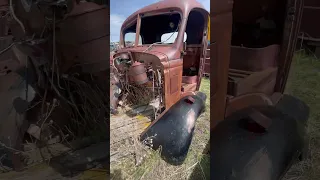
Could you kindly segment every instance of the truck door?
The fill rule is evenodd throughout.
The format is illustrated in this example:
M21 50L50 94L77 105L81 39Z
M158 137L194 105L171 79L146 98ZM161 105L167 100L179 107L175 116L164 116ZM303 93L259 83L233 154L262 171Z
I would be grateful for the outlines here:
M224 119L225 114L225 110L227 98L227 93L228 75L230 56L231 43L232 21L232 17L233 1L231 0L226 1L216 0L211 0L211 5L212 9L210 13L210 19L212 19L212 24L213 29L211 29L210 42L210 84L211 82L210 91L210 116L211 121L210 125L210 129L213 129L218 122Z
M301 21L303 9L303 0L289 0L287 1L286 10L286 15L284 25L282 42L280 55L279 68L277 77L277 81L275 87L275 92L279 92L283 93L284 91L288 76L294 52L298 34L299 32Z
M199 90L201 82L202 77L205 72L205 64L207 55L207 51L208 43L210 37L209 32L210 34L210 17L208 14L207 19L204 29L202 43L202 53L200 57L200 64L198 77L199 77L197 86L197 90Z

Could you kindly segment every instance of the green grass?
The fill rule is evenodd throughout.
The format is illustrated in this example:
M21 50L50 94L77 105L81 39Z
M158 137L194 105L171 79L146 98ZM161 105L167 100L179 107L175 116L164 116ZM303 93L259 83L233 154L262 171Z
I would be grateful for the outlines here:
M135 161L133 157L129 157L122 160L116 164L111 165L111 179L115 180L126 179L140 179L144 180L155 179L167 180L176 179L174 180L191 179L200 180L204 179L209 180L210 178L210 159L209 155L205 154L205 149L208 148L210 135L210 114L209 110L210 102L210 82L208 78L203 78L201 84L200 91L201 91L207 94L206 106L206 110L197 120L193 139L187 157L185 161L182 165L178 166L173 166L168 164L159 157L159 152L152 151L152 152L140 166L135 167L134 163Z
M286 88L286 93L294 96L302 100L309 105L310 109L310 115L308 125L308 133L310 137L310 158L293 166L286 175L286 179L297 180L316 180L320 179L320 113L320 60L318 60L313 57L307 56L304 52L300 52L295 54Z

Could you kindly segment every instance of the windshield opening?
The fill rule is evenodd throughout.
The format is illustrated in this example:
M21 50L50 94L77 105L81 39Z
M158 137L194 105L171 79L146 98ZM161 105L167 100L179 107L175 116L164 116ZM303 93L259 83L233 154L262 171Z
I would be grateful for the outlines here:
M179 28L181 21L181 17L179 13L172 13L170 14L164 14L145 17L141 17L141 24L139 40L139 45L150 44L158 43L159 44L173 44L177 38L178 36ZM128 44L127 42L131 42L132 46L133 45L135 41L136 31L136 23L134 23L134 24L126 29L123 34L124 34L124 41ZM187 37L187 33L184 33L184 41L186 41Z

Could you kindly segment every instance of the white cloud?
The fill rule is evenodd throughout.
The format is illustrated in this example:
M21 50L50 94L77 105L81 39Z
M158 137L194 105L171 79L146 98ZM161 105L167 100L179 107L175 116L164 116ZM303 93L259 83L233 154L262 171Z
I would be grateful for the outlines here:
M120 40L120 31L122 24L125 20L126 18L124 16L116 14L110 14L110 35L111 33L110 37L112 42L116 42Z

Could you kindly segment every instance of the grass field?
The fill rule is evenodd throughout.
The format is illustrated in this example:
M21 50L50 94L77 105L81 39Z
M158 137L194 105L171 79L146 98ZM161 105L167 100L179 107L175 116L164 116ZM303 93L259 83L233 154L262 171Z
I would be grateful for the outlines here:
M115 167L111 167L112 175L111 179L157 179L166 180L173 179L178 180L182 179L199 180L205 179L210 180L210 168L209 155L203 153L209 143L210 134L209 129L210 124L209 120L210 114L209 110L210 102L209 93L210 95L210 81L207 79L203 79L201 86L201 91L206 93L208 97L206 104L207 110L198 120L196 124L195 132L188 156L184 164L180 166L172 166L167 164L160 158L158 153L154 152L151 154L141 166L135 168L133 159L121 162ZM284 179L289 180L316 180L320 179L320 61L315 58L308 56L304 52L300 52L295 54L286 88L286 93L294 96L302 100L308 104L310 108L310 116L308 124L308 131L310 138L310 158L295 165L289 170Z
M207 78L203 78L201 84L200 91L201 91L207 94L206 106L206 110L197 120L193 138L188 155L183 165L177 166L173 166L168 164L161 159L158 152L152 152L140 166L136 167L134 164L135 161L133 157L126 158L115 164L111 166L111 179L114 180L131 179L148 180L152 179L157 180L173 180L171 179L180 180L184 179L205 180L210 180L210 168L209 155L203 153L208 146L210 135L210 120L209 122L210 116L209 108L210 104L210 82Z
M313 57L309 56L302 52L295 54L286 89L286 93L294 96L302 100L308 104L310 108L310 115L308 125L308 131L310 138L310 143L309 147L310 151L310 158L293 166L286 175L285 179L296 180L316 180L320 179L320 60Z

